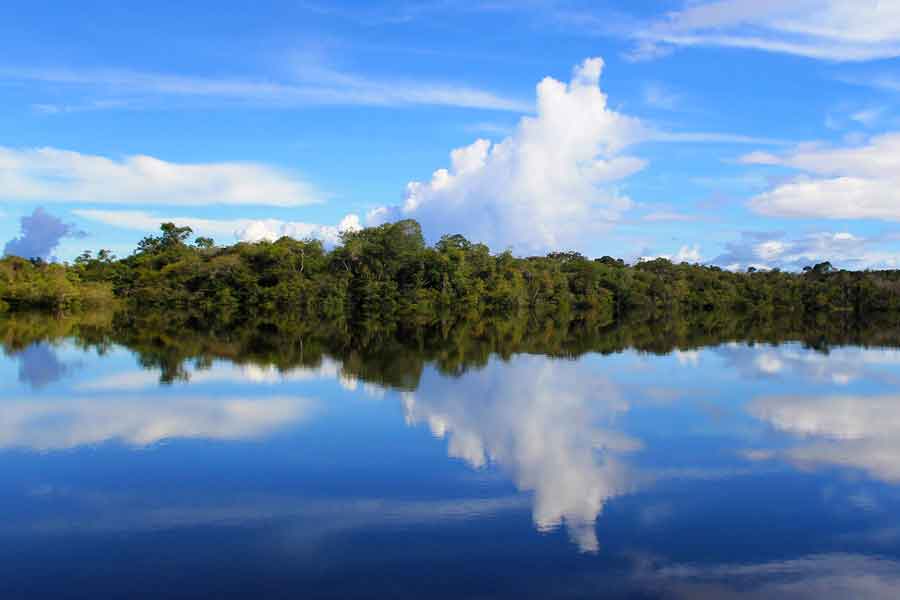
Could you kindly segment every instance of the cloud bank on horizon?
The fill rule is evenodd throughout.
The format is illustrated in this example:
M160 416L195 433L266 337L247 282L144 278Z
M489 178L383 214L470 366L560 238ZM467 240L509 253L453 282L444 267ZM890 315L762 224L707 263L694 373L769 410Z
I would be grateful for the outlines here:
M261 11L243 18L272 40L301 39L294 47L257 52L250 49L256 37L235 38L233 16L221 15L205 23L206 42L169 27L172 42L215 43L216 53L198 52L173 63L75 26L66 62L56 48L30 52L19 31L39 33L56 17L22 9L19 23L0 26L0 82L13 92L1 100L8 135L0 142L0 191L7 253L70 259L80 252L75 231L89 230L97 244L123 254L162 221L172 221L223 242L315 237L336 245L342 232L399 218L417 218L430 241L450 232L521 254L570 249L592 254L710 263L737 270L767 268L795 269L824 260L849 268L900 267L900 123L898 65L900 58L900 0L675 0L667 12L630 3L483 2L449 5L374 2L363 11L337 0ZM129 16L97 13L96 20L114 32ZM501 25L508 34L504 47L493 46L486 34ZM29 218L28 232L15 230L16 217ZM114 60L97 65L95 47ZM205 16L187 10L186 26ZM148 16L168 20L163 8ZM471 40L463 52L458 36Z

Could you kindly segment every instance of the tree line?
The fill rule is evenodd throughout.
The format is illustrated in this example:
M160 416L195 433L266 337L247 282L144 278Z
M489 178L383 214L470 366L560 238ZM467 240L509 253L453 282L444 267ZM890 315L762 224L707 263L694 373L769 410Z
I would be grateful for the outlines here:
M452 319L474 319L527 314L539 319L564 316L595 323L658 318L667 314L716 313L805 316L839 313L859 320L876 315L900 314L900 271L849 271L835 269L826 261L797 273L772 270L733 272L713 266L671 262L663 258L631 264L608 256L592 259L575 252L554 252L544 256L516 257L510 252L491 253L486 245L469 241L461 235L446 235L433 245L426 244L419 224L411 219L341 234L341 243L329 251L319 240L284 237L278 240L220 246L208 237L194 237L190 228L163 223L158 234L145 237L130 256L116 259L109 251L86 252L69 264L52 264L10 256L0 260L0 311L40 308L60 311L116 303L130 309L180 310L220 318L276 314L314 321L436 323Z

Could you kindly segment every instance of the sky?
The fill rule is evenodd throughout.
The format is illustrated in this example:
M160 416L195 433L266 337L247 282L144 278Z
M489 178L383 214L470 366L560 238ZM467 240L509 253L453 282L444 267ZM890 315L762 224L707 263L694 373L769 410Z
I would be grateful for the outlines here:
M418 0L343 0L139 2L8 0L0 6L0 238L7 252L70 261L84 250L106 248L124 257L163 221L173 221L221 244L312 235L334 245L341 231L406 218L419 220L429 242L453 232L523 256L564 249L634 260L659 256L741 270L749 267L795 269L824 260L852 269L900 267L900 0Z

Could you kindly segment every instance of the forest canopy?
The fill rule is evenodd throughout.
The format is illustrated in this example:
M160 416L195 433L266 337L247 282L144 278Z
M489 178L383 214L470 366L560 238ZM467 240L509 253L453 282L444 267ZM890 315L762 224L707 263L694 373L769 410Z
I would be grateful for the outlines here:
M289 314L299 319L362 322L371 320L431 323L454 318L530 314L535 316L576 315L581 319L604 324L628 317L725 311L749 314L811 315L838 312L858 318L873 314L900 314L900 271L849 271L836 269L828 262L811 265L800 273L758 270L736 273L713 266L671 262L662 258L630 264L612 257L590 258L575 252L554 252L544 256L516 257L510 252L492 253L486 245L448 234L433 245L427 244L417 221L406 220L343 233L340 245L327 250L320 240L291 238L223 246L206 237L194 237L191 229L164 222L158 234L144 237L130 256L118 259L108 251L85 252L70 264L49 263L9 256L0 260L0 310L42 309L71 310L115 302L131 309L180 309L206 316Z

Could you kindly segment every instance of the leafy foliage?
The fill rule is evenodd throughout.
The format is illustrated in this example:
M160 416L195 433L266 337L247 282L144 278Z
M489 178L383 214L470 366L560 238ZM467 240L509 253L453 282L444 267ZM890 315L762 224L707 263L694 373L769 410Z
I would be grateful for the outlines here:
M517 258L508 251L493 255L485 245L472 242L459 235L448 235L432 246L427 245L418 222L405 220L342 234L342 243L329 252L319 240L283 238L276 241L217 246L211 238L192 239L192 229L164 222L159 235L143 238L132 255L118 260L107 251L86 252L70 265L48 264L11 257L0 260L0 301L9 308L70 308L121 299L132 309L176 309L221 319L282 315L313 322L438 324L442 322L528 315L537 318L571 319L603 324L624 320L653 320L664 316L730 312L739 315L771 315L804 318L841 313L862 321L874 315L900 312L900 271L850 272L836 269L827 261L797 273L767 271L729 272L713 266L674 264L662 258L630 266L609 256L593 260L574 252L557 252L537 257Z

